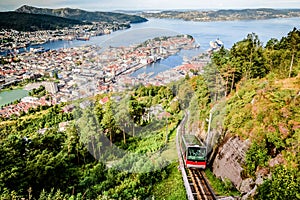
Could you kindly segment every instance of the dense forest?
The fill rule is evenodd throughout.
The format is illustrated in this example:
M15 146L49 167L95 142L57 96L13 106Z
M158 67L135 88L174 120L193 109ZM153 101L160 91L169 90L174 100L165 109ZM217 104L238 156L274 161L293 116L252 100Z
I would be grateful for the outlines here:
M67 8L53 9L43 8L39 8L26 5L25 5L15 10L17 11L16 12L24 13L39 14L50 15L54 16L67 18L76 20L94 22L107 22L111 23L116 22L123 22L138 23L145 22L148 20L144 18L139 16L120 13L110 12L99 12L101 11L93 12L86 11L84 10Z
M165 181L173 182L172 186L164 195L182 199L186 198L185 193L177 168L176 153L174 149L176 128L182 116L178 103L170 87L156 86L140 86L129 94L125 94L100 96L71 104L76 108L71 112L63 112L64 108L71 105L58 105L50 107L40 107L30 110L27 114L7 120L3 118L0 124L1 134L0 160L1 164L1 182L0 187L1 199L13 199L22 197L30 199L112 199L144 199L155 195L161 196L161 184ZM100 103L102 98L110 98L104 105ZM60 129L64 121L68 124L65 130ZM184 81L178 84L179 90ZM157 110L161 117L155 116ZM176 178L174 181L170 174ZM156 111L150 112L151 108Z
M256 199L299 199L300 183L299 161L300 113L300 65L299 61L300 51L300 31L295 29L279 40L271 39L263 46L256 34L252 33L237 43L229 50L222 48L218 52L212 53L211 62L205 69L204 75L187 76L183 79L166 86L137 86L131 91L122 93L101 95L79 101L47 107L38 107L19 117L14 115L11 119L0 119L0 187L1 199L17 199L22 197L28 199L144 199L148 198L169 199L185 199L185 192L177 168L176 153L174 143L176 128L183 116L183 109L190 109L190 124L196 124L207 119L212 106L225 100L222 129L224 134L234 135L251 140L252 145L246 155L245 172L244 177L255 177L256 171L265 171L264 181L257 190ZM65 107L72 107L74 111L66 111ZM33 91L38 94L44 90L40 87L40 91Z
M13 12L0 12L0 29L11 29L19 31L27 31L48 30L52 30L61 29L67 27L71 27L75 25L79 25L90 24L93 22L107 22L111 23L115 22L124 23L122 22L138 23L145 22L148 20L139 16L123 14L124 13L102 12L90 12L78 9L63 8L61 9L50 9L38 8L24 5Z
M66 27L70 27L75 25L79 25L88 24L88 23L77 20L60 17L53 16L41 14L17 13L19 12L0 12L0 29L12 29L20 31L27 31L48 30L53 30L60 29Z

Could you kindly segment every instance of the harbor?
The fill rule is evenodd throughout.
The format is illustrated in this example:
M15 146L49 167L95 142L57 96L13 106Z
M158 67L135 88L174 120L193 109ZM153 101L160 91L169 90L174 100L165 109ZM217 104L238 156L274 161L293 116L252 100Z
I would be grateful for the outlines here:
M9 56L0 56L3 63L0 68L0 79L1 87L7 88L16 84L23 80L38 80L42 77L49 77L48 79L56 84L58 90L54 94L50 93L51 101L45 99L46 103L44 100L35 106L42 104L55 104L61 102L68 102L79 98L103 93L126 90L139 84L163 85L175 80L182 78L187 74L191 75L191 69L195 70L201 73L203 67L210 59L200 59L197 55L202 54L211 47L209 41L214 41L219 37L226 48L230 48L232 44L236 41L246 37L248 31L255 27L263 42L272 37L278 38L298 24L298 18L287 19L240 22L207 22L205 23L185 22L178 20L168 20L152 19L145 23L139 24L133 24L130 29L117 31L107 35L91 37L87 40L57 40L36 46L44 50L39 52L27 51ZM134 49L139 45L151 38L170 36L175 36L182 32L189 33L193 38L193 42L190 46L190 50L186 50L180 46L175 46L176 43L180 44L180 41L173 42L162 45L158 44L140 49ZM244 31L239 31L242 26ZM222 33L219 32L221 27ZM57 79L53 77L57 75Z
M68 102L82 98L110 92L120 92L131 88L138 84L142 84L163 85L172 80L181 78L184 74L190 73L188 68L180 72L175 67L179 62L170 68L176 70L173 72L167 71L163 74L161 73L156 77L153 72L142 74L136 77L130 75L134 72L147 67L148 65L166 61L170 58L170 63L175 58L179 59L178 54L181 50L188 51L196 48L193 37L186 35L179 35L170 37L159 37L145 41L144 43L125 47L111 47L104 49L98 46L86 46L39 52L28 52L18 55L18 63L9 58L4 59L7 63L0 71L2 77L10 77L10 82L12 85L20 81L29 79L38 81L41 77L49 77L48 83L36 83L34 87L24 87L27 88L36 88L40 85L44 85L48 93L45 97L30 101L21 99L21 105L4 107L1 112L2 116L7 117L11 116L12 114L19 115L20 111L19 107L29 104L35 107L42 105L52 105L64 102ZM7 82L4 78L6 87L10 87ZM175 71L178 75L174 75Z

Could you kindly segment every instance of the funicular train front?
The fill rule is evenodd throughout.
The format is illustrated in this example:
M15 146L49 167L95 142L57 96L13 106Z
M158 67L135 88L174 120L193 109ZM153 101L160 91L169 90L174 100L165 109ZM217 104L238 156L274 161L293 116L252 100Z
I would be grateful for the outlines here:
M188 168L196 168L205 169L207 164L207 147L194 135L184 134L186 135L182 135L181 145L182 153L184 158L185 164Z

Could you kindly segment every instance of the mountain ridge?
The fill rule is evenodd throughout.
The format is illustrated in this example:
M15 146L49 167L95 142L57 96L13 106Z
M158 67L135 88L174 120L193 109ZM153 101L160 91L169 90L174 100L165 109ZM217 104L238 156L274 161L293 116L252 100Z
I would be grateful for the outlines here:
M76 20L93 22L94 21L113 22L117 21L118 22L122 22L139 23L148 21L148 20L142 17L135 15L130 15L122 13L110 12L105 12L97 11L91 12L76 8L77 9L69 8L60 8L56 9L44 8L40 8L27 5L24 5L19 8L15 10L15 12L24 13L39 14L43 14L72 19Z
M76 25L80 25L89 24L89 23L67 18L60 17L42 14L19 13L18 12L9 11L11 12L0 12L0 29L13 29L19 31L25 31L50 30L54 30L58 28L70 27L71 26Z

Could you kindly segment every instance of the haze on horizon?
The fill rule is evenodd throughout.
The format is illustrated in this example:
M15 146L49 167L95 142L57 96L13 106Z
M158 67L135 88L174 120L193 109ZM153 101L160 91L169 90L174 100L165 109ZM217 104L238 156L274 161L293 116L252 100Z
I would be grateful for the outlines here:
M245 0L212 0L208 1L200 0L189 0L185 1L179 0L114 0L49 0L45 1L35 0L0 0L0 11L12 11L24 5L28 5L37 7L50 8L63 8L67 7L72 8L77 8L85 10L94 11L133 10L149 10L192 9L212 9L216 10L223 9L232 9L255 8L300 8L300 0L251 0L253 1Z

